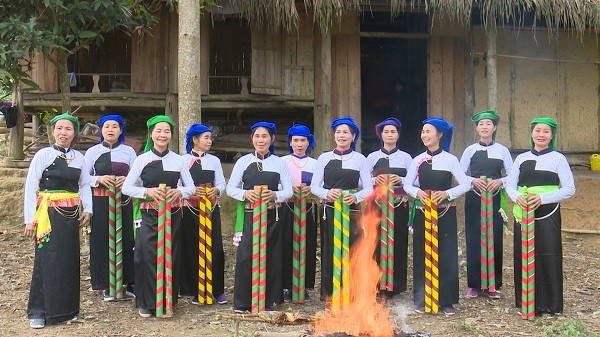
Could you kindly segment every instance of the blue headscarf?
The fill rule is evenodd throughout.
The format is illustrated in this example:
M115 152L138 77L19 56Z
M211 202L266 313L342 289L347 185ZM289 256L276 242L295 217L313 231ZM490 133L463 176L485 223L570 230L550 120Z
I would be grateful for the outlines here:
M423 121L423 124L430 124L434 126L438 132L443 133L441 140L441 146L444 151L450 152L450 146L452 138L454 126L442 118L428 118Z
M121 134L119 135L118 140L119 143L123 143L125 138L125 124L123 118L118 114L108 114L103 116L97 121L101 129L106 121L116 121L119 125L121 130ZM100 139L100 143L104 142L104 138L101 132Z
M385 126L390 125L395 126L398 132L399 133L402 126L401 122L396 118L392 117L390 117L377 124L375 127L376 134L379 139L382 140L381 134Z
M334 119L331 123L331 128L335 131L336 128L340 125L345 124L347 125L354 131L355 135L354 141L351 144L351 149L355 151L356 143L360 136L360 128L357 126L352 117L348 116L344 117L342 117Z
M270 131L273 135L276 135L277 133L276 125L273 123L264 121L260 121L255 123L250 127L250 131L252 135L257 127L263 127ZM272 142L269 148L269 151L271 154L275 154L275 151L274 142L272 138Z
M296 124L289 128L287 135L288 137L288 148L290 153L294 153L292 147L289 145L293 136L298 136L307 137L309 144L306 153L311 153L309 152L317 146L316 142L313 135L311 134L311 130L306 126L302 124Z
M186 153L190 153L193 147L193 137L201 134L207 132L212 132L212 129L207 126L203 124L192 124L189 128L186 133Z

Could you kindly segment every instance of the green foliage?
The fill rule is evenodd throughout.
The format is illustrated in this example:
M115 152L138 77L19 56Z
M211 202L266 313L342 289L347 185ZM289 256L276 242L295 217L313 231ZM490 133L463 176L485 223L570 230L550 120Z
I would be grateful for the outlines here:
M544 328L541 334L542 337L598 337L598 335L594 333L589 333L585 332L585 325L583 322L571 319L567 319L553 322L552 324Z
M29 79L28 71L32 68L31 57L34 51L39 51L50 61L57 63L51 52L56 51L69 55L82 48L89 48L91 43L101 44L106 33L116 30L121 30L130 34L137 31L145 31L157 21L154 12L164 0L145 1L141 0L82 0L78 1L66 0L20 0L4 1L0 2L0 12L2 16L0 23L0 88L9 91L20 82L26 83L34 89L40 88Z

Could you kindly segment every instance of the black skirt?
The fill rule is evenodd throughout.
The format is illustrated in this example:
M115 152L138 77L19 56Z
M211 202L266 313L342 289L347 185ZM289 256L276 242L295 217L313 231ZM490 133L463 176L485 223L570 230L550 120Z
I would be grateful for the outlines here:
M333 251L334 246L333 242L334 236L334 210L331 203L324 206L325 218L321 222L321 298L325 299L329 297L333 294ZM360 215L357 205L351 205L350 218L350 237L349 239L351 248L353 244L360 235L362 235L362 230L356 225Z
M181 222L182 239L181 243L180 262L181 269L180 274L180 294L184 296L192 296L196 297L198 294L198 284L199 258L198 254L199 246L198 240L199 234L199 218L197 210L192 211L187 207L182 207L183 215ZM224 294L224 265L225 265L221 226L220 208L218 205L213 209L212 216L212 255L213 295Z
M280 209L280 221L282 225L283 255L283 287L286 289L292 289L293 269L293 235L294 215L293 211L294 203L285 203ZM308 289L313 289L315 284L316 266L317 225L317 207L315 204L307 203L306 226L306 256L305 287Z
M442 306L456 304L459 300L458 250L457 233L456 207L449 207L445 214L441 215L444 211L440 207L438 221L439 235L438 239L439 265L439 305ZM414 230L413 237L413 300L416 306L424 306L425 298L425 239L424 214L421 210L416 209L413 226Z
M386 293L393 296L407 290L407 270L408 248L408 228L409 212L408 203L403 203L394 208L394 264L393 291L386 291ZM379 243L375 254L378 264L380 260L380 245Z
M142 217L141 227L137 228L136 235L134 257L136 305L138 308L154 310L156 306L156 301L157 279L156 281L157 239L158 211L154 210L149 210L141 209ZM180 227L181 221L181 210L178 208L173 208L171 217L172 225L172 252L173 274L173 304L177 303L179 279L179 258L181 235Z
M544 313L554 314L563 312L563 278L562 253L561 220L560 207L555 203L540 206L535 212L536 219L535 222L535 311L537 315ZM514 272L515 294L515 304L517 308L521 308L521 237L520 233L521 229L520 223L515 220L514 251Z
M55 208L49 207L48 212L52 228L49 242L44 243L40 249L36 246L33 272L30 289L27 312L30 319L45 319L48 324L70 320L79 314L80 294L80 257L79 224L77 217L72 219L63 217ZM62 210L68 213L75 212L78 207L61 207Z
M108 235L108 197L93 197L93 206L94 212L92 216L92 220L90 238L90 271L92 290L109 289ZM132 203L124 200L126 204L122 206L123 260L123 284L133 284L135 280L134 275L133 259L134 251L134 231L132 209Z
M465 227L467 260L467 283L469 288L480 289L481 285L481 228L480 224L481 220L481 197L473 191L469 191L466 195L465 202ZM503 218L499 212L500 208L500 192L493 197L493 222L494 244L494 259L495 285L496 289L500 289L502 285L503 245Z
M267 213L268 232L267 233L266 272L266 306L272 309L275 305L283 302L282 279L282 254L281 223L276 220L276 209L269 209ZM251 310L252 274L252 210L245 210L244 225L242 237L239 245L237 249L234 286L234 309Z

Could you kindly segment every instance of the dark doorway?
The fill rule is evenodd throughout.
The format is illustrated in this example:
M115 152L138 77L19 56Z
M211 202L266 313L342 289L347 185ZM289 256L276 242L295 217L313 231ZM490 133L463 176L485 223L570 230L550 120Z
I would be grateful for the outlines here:
M400 133L399 148L414 156L424 150L419 136L423 119L427 118L427 40L428 18L426 14L416 13L404 14L393 19L388 12L376 12L374 13L365 13L361 19L361 50L362 126L363 130L362 153L367 154L380 148L380 143L375 134L375 125L387 117L397 117L403 125Z

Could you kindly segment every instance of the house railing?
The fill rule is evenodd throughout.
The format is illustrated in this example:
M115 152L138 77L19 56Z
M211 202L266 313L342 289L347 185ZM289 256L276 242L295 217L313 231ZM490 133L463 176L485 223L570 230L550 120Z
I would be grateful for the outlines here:
M108 77L109 82L112 76L116 79L110 84L110 92L121 91L130 92L131 73L73 73L75 77L80 79L76 82L81 83L80 77L91 77L93 84L91 91L93 93L101 93L100 85L100 81L102 77Z

